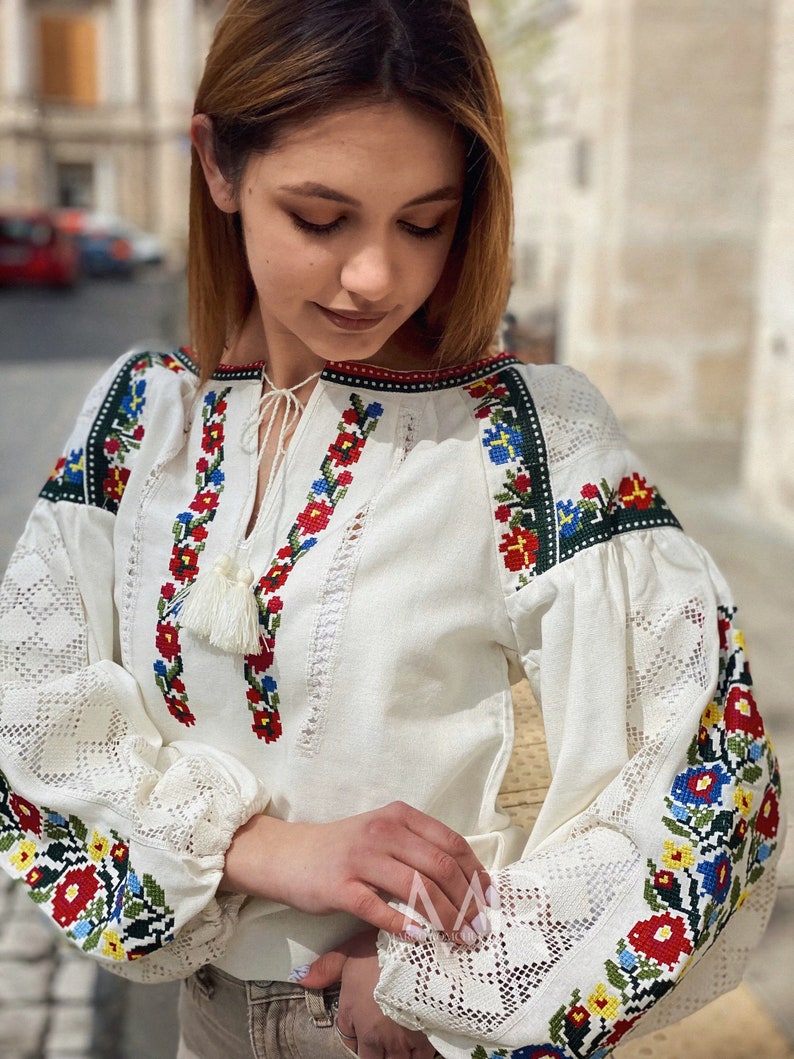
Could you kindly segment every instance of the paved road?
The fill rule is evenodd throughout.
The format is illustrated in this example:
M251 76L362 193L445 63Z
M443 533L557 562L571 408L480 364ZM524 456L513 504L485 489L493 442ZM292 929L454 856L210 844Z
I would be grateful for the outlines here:
M180 328L184 316L181 277L153 269L138 281L89 281L73 292L0 289L0 454L0 492L3 502L0 524L0 570L4 569L38 492L62 447L88 388L110 362L132 345L142 343L165 349L185 339ZM176 1054L173 989L137 990L62 945L26 894L4 874L0 878L0 1059L158 1059Z
M73 290L61 291L42 288L0 288L0 361L26 363L89 360L105 360L133 344L163 337L185 341L187 337L180 333L184 316L182 275L159 268L150 268L133 281L117 277L85 280Z

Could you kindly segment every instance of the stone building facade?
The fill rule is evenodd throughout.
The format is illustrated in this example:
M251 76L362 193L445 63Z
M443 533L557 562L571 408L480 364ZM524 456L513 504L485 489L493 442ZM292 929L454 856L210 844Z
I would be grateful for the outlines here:
M512 309L522 331L553 343L555 358L582 368L603 389L624 422L640 419L690 431L719 431L742 439L745 491L759 510L790 533L794 514L794 0L517 0L472 0L476 13L486 16L488 4L524 24L529 17L547 42L542 63L529 71L534 87L525 97L507 100L514 112L530 106L537 136L515 144L516 240ZM0 0L0 206L80 206L116 214L162 235L176 259L184 250L187 224L188 122L197 76L224 0Z
M694 433L721 433L741 440L745 494L785 532L794 524L794 336L794 0L578 0L559 7L550 50L539 75L547 88L538 141L524 150L516 172L516 262L512 309L528 330L556 321L556 358L582 369L603 389L624 421L640 420Z
M753 362L749 390L749 402L743 472L746 491L754 507L789 534L794 534L794 0L778 0L775 6L770 55L769 108L766 125L766 185L765 210L761 233L758 270L758 295ZM794 571L781 571L781 576L794 579Z
M223 7L222 0L0 0L0 207L75 206L117 215L161 234L175 254L184 248L186 232L189 142L187 132L196 80L214 23Z

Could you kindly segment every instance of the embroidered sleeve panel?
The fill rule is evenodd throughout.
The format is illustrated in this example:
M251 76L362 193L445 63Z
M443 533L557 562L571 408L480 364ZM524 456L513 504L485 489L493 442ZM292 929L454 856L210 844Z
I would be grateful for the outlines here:
M735 608L706 606L694 599L666 618L664 635L636 614L636 660L644 660L645 676L652 679L661 667L654 641L670 655L670 676L679 652L683 663L670 694L666 719L657 716L655 679L636 680L632 692L646 701L641 712L659 721L626 737L635 744L632 754L589 806L572 819L558 804L557 826L541 844L530 843L523 859L492 874L502 907L489 913L493 932L471 948L451 944L435 930L418 946L387 938L382 947L382 974L376 995L387 1014L412 1020L450 1058L557 1056L561 1059L605 1057L636 1024L652 1013L655 1027L677 1019L737 984L749 952L764 931L774 897L774 870L783 832L778 765L754 699L742 634L734 625ZM587 707L592 741L602 743L608 696L594 684ZM704 637L708 644L709 664L697 660ZM561 800L556 774L548 798ZM575 768L567 770L569 783L576 786ZM588 769L586 757L578 756L581 770Z
M180 977L220 954L231 927L231 907L221 907L215 895L223 867L223 855L236 828L267 805L266 793L257 779L235 759L204 743L166 746L145 710L139 687L131 675L111 660L112 636L94 634L93 622L102 618L107 582L95 565L110 519L87 519L85 509L39 502L15 551L0 589L0 865L27 888L29 895L73 943L118 969L135 967L135 978ZM80 532L80 550L72 561L70 532ZM94 657L103 642L104 654Z
M615 417L597 390L579 373L566 368L529 369L507 364L495 372L463 385L478 424L491 496L504 586L508 592L524 588L531 580L582 550L628 531L680 525L659 492L634 463Z
M40 494L43 499L91 505L115 513L126 488L136 455L141 449L147 430L147 407L155 372L164 371L178 376L190 371L183 355L143 352L127 357L113 368L95 387L81 413L75 430Z

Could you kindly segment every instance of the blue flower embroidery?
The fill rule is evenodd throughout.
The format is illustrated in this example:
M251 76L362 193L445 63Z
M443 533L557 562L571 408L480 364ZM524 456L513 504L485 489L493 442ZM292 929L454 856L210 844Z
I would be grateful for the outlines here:
M711 895L719 903L723 903L728 894L732 877L732 868L730 859L724 853L714 861L703 861L698 865L697 870L703 877L703 893Z
M676 777L671 793L673 798L684 805L711 805L720 800L723 785L729 784L730 780L721 765L716 765L710 768L691 768Z
M64 479L69 482L76 485L82 485L84 477L84 452L82 448L71 452L64 466Z
M135 419L139 416L145 402L146 379L140 379L133 382L121 403L121 407L131 419Z
M571 499L557 502L557 514L559 530L560 534L566 538L573 536L580 523L581 517L581 510Z
M521 455L522 436L520 431L502 422L497 422L493 428L485 431L482 442L487 451L492 462L496 465L502 465L517 460Z

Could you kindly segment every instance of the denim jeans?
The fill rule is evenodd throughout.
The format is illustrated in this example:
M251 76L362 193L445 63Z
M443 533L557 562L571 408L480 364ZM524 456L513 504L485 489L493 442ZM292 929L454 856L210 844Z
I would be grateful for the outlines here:
M183 983L179 999L180 1039L177 1059L345 1059L356 1054L345 1046L335 1029L335 1015L338 987L313 991L285 982L253 981L243 982L213 967L204 967Z

